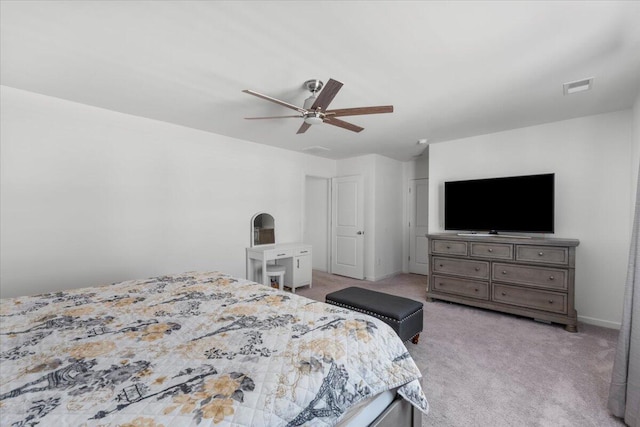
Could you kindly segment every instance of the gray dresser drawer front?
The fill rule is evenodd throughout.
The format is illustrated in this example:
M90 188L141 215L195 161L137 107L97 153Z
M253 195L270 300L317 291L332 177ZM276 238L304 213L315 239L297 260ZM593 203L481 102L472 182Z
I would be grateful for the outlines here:
M558 293L533 289L498 284L494 284L492 297L493 301L556 313L567 314L567 295Z
M564 265L568 265L569 261L569 248L541 247L521 245L516 245L516 260L528 262Z
M442 240L432 240L432 252L439 254L445 254L467 256L467 243L465 242L452 241Z
M471 245L471 256L498 259L513 259L513 245L509 244L480 243L472 242Z
M449 258L435 257L434 256L432 269L433 273L443 273L450 274L472 278L489 279L489 262Z
M449 293L469 297L485 300L489 299L488 283L484 282L461 279L450 277L443 277L433 275L433 290L439 292Z
M506 282L529 285L561 290L567 290L568 286L568 274L567 270L551 268L538 267L501 263L494 263L492 270L492 279L495 281Z

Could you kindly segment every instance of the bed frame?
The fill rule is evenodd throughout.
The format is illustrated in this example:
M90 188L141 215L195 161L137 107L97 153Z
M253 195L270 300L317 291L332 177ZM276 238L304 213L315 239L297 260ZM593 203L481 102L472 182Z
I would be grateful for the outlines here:
M422 427L422 416L421 412L407 401L398 395L392 403L385 409L383 413L370 424L370 427Z

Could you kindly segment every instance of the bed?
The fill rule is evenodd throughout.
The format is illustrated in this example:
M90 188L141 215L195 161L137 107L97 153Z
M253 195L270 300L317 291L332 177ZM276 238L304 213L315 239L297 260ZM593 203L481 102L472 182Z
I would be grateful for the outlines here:
M388 326L378 319L217 272L198 272L122 282L117 284L0 300L0 425L23 426L196 426L397 425L401 422L420 426L421 415L429 409L421 385L421 374L403 343Z

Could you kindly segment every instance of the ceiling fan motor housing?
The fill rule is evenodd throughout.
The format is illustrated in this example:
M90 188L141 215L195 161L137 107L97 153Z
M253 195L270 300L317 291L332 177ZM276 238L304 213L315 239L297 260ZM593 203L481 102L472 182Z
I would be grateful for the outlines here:
M309 110L316 100L317 97L314 94L304 100L303 108L306 110Z

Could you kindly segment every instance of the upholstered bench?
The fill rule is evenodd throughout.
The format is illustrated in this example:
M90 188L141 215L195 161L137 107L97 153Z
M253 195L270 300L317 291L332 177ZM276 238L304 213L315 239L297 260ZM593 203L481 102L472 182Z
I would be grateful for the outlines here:
M414 300L358 287L349 287L344 289L327 294L325 302L331 304L357 311L373 316L385 322L396 332L403 342L411 339L414 344L418 343L419 335L423 328L423 303Z

